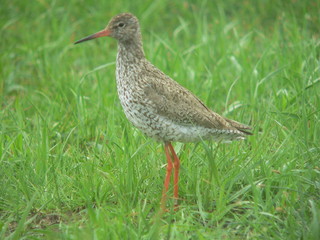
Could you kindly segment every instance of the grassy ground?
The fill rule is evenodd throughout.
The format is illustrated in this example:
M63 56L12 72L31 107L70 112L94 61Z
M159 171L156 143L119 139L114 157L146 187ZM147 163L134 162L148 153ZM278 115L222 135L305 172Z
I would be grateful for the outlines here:
M37 1L3 0L0 11L0 67L1 74L0 85L0 239L248 239L320 239L320 113L320 48L320 1L253 1L220 0L214 1L74 1ZM199 96L209 107L225 116L254 126L254 135L245 141L226 145L207 142L195 144L174 144L182 161L180 188L181 206L179 211L158 215L166 164L162 145L144 136L125 119L116 93L115 74L116 40L104 38L74 46L73 41L102 29L113 15L127 11L134 12L141 21L145 51L148 59L170 76Z

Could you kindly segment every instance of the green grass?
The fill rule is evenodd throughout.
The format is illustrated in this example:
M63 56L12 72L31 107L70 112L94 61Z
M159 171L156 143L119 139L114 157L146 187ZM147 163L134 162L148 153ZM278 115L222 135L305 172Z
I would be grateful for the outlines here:
M0 239L320 239L320 60L320 5L318 1L253 1L219 0L213 1L96 1L33 1L3 0L0 9L0 75ZM254 135L244 141L225 145L208 142L193 144L174 143L182 162L180 188L181 206L179 211L158 215L165 170L165 157L162 144L145 137L127 121L123 113L116 93L115 74L116 41L108 37L74 46L74 41L102 29L113 15L126 11L133 12L141 21L146 56L151 62L197 95L211 108L229 118L250 124L254 127Z

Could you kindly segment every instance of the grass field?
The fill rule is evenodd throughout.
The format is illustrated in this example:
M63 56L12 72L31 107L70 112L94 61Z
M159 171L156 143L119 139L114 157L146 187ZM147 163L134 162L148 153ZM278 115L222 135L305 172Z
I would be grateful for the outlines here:
M36 1L2 0L0 11L0 73L0 239L320 239L320 12L320 2L315 0L305 1L288 0L284 1L261 0L171 1L150 0L144 1L84 1L40 0ZM74 46L74 41L104 28L110 18L118 13L128 11L135 13L141 22L146 57L156 66L200 97L211 109L227 117L254 126L254 135L244 141L227 144L204 142L193 144L174 144L182 163L180 186L180 210L158 215L166 164L162 144L146 137L131 125L124 116L116 93L115 76L116 40L107 38L100 39ZM169 199L168 209L174 202Z

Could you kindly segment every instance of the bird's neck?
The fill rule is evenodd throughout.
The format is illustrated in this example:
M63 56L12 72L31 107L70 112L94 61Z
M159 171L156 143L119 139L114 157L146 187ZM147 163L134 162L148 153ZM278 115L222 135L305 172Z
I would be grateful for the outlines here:
M124 62L133 63L140 60L145 58L145 56L142 43L141 38L134 38L136 39L132 39L124 41L119 41L118 48L118 59Z

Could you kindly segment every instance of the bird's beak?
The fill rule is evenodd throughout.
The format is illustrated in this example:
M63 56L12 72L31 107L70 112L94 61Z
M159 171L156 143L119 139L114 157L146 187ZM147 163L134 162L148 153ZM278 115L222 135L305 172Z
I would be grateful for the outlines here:
M94 34L88 36L75 42L74 44L76 44L86 41L97 38L101 37L108 36L112 33L111 32L109 29L105 29L103 30L98 32Z

